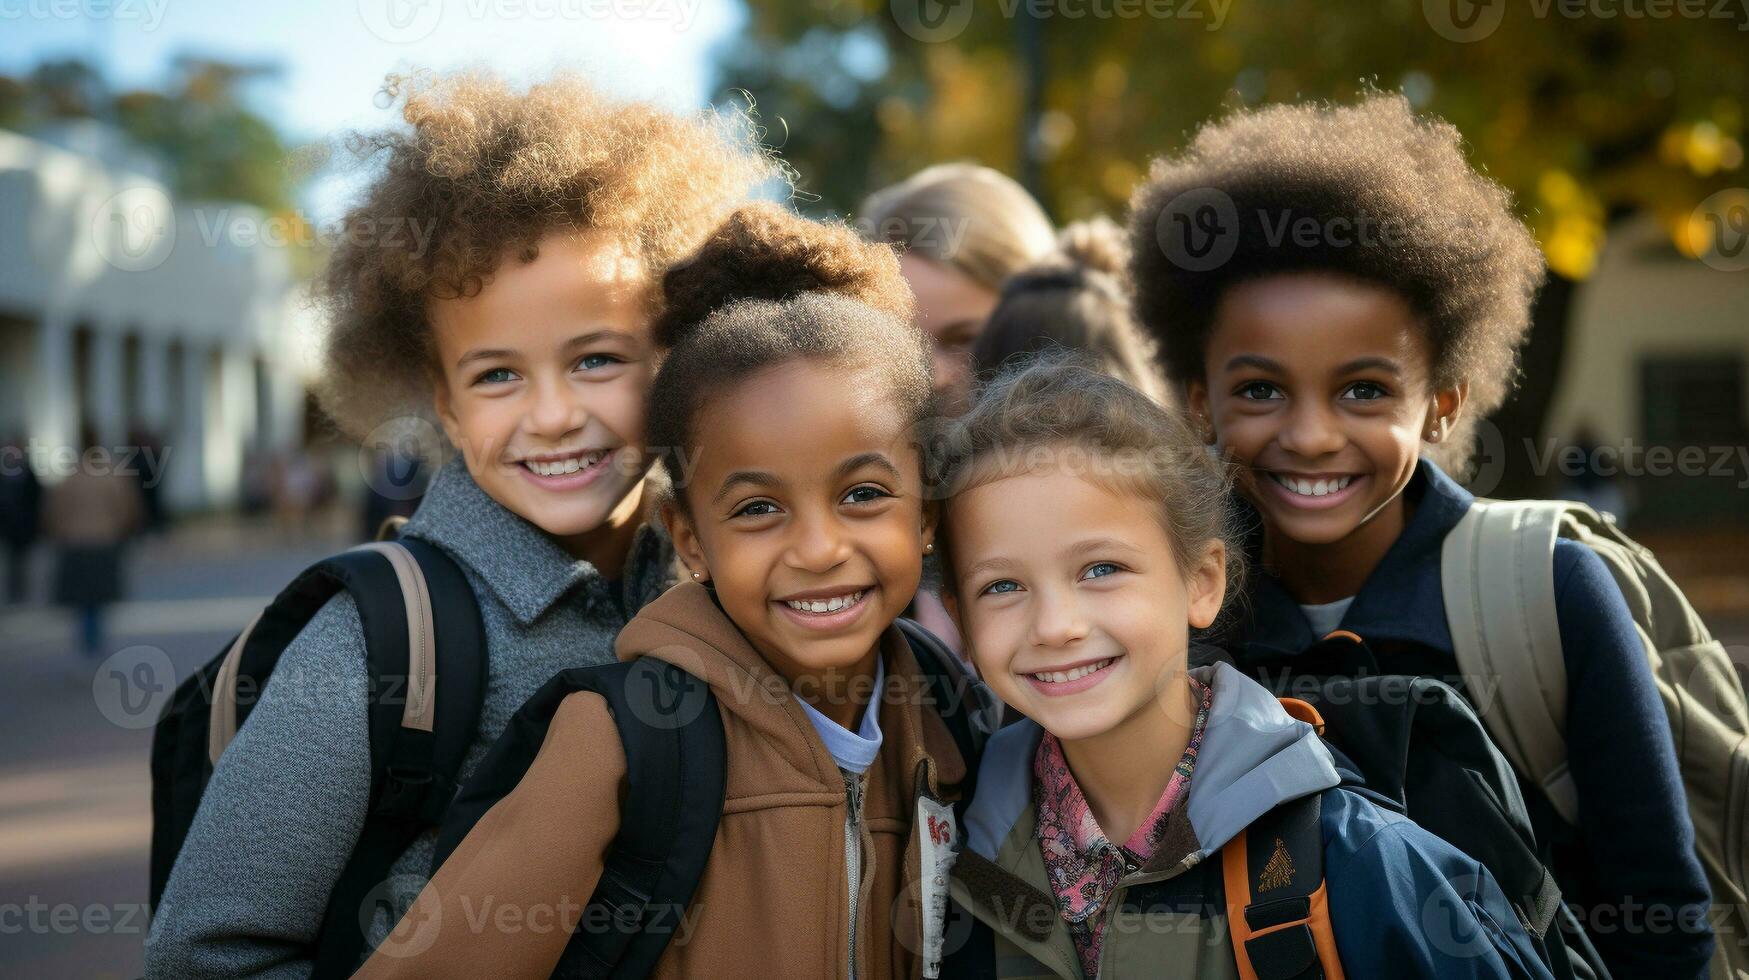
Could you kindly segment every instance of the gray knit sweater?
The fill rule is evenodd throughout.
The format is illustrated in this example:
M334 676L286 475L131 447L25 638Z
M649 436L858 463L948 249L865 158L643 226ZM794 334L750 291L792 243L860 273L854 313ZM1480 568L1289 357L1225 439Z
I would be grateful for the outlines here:
M329 895L363 827L370 781L366 657L357 606L343 592L324 606L286 650L246 723L219 761L153 920L145 948L147 978L307 978ZM490 665L478 733L465 759L461 776L469 775L518 707L543 683L564 668L612 661L614 637L636 611L670 585L674 564L670 542L653 527L639 531L621 579L608 581L589 563L572 559L539 530L497 504L476 485L458 459L442 468L403 534L431 542L459 561L479 601ZM378 907L368 938L372 948L409 906L428 878L434 834L426 833L396 860L386 887L370 897Z

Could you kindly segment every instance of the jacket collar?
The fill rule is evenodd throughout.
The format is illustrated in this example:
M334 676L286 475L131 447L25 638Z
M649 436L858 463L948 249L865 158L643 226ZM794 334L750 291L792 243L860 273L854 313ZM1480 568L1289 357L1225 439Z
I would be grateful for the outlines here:
M610 603L628 618L670 583L673 573L673 551L663 531L649 524L637 531L622 575L609 578L588 561L572 558L548 535L501 505L475 483L459 456L442 466L433 478L418 509L402 532L438 546L468 567L525 628L577 588L586 609L601 603Z
M1291 718L1275 696L1229 663L1192 668L1192 676L1213 687L1213 703L1183 807L1195 836L1194 848L1177 847L1178 855L1166 855L1174 848L1163 841L1152 867L1166 861L1204 858L1276 805L1338 785L1339 779L1330 753L1309 725ZM991 739L983 755L977 793L966 814L967 848L993 861L1025 816L1027 836L1033 834L1030 818L1032 762L1044 730L1026 718L1001 730Z
M841 793L843 784L836 765L785 679L766 663L717 603L710 590L695 582L680 582L643 608L618 636L615 653L623 661L647 654L675 664L710 684L721 709L743 717L798 772ZM890 779L870 779L870 793L864 804L871 815L899 815L912 805L912 799L887 800L881 787L890 782L911 792L915 776L927 775L927 789L939 797L941 785L958 785L965 777L965 766L945 725L932 709L913 710L929 703L928 684L902 632L893 624L882 635L880 643L886 672L879 717L884 746L869 774L883 767Z
M1443 540L1473 504L1475 498L1429 460L1423 457L1403 494L1413 511L1403 531L1367 579L1340 624L1342 629L1356 633L1369 644L1381 640L1410 643L1449 653L1453 646L1445 616L1440 561ZM1299 604L1273 575L1259 575L1251 595L1247 619L1240 634L1241 647L1249 659L1272 659L1300 654L1322 638L1315 636ZM1253 535L1250 550L1254 558L1261 550L1261 530Z

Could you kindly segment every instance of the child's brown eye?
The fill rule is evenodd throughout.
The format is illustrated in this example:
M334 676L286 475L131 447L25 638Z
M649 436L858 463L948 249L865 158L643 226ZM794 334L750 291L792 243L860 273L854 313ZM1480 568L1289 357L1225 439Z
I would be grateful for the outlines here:
M1278 390L1274 385L1264 382L1249 382L1239 387L1236 392L1239 397L1254 400L1268 400L1278 397Z
M733 516L737 517L748 516L756 517L768 516L777 512L776 506L768 501L753 501L736 511Z
M847 503L867 503L890 495L880 487L869 485L864 485L852 489L843 500Z
M1382 386L1372 382L1356 382L1347 389L1346 396L1358 400L1372 400L1385 397L1387 393Z

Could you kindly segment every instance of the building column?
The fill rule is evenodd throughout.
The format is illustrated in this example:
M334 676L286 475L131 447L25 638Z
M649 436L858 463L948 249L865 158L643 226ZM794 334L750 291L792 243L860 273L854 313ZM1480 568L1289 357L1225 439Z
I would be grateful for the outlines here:
M171 374L174 366L169 363L168 341L150 332L142 332L139 339L138 383L135 390L137 403L128 407L132 420L152 434L162 439L168 436L165 430L170 416Z
M26 410L29 438L41 452L35 458L50 463L50 471L37 474L47 482L56 482L68 474L55 471L59 464L53 463L55 456L77 455L75 424L78 393L74 367L72 319L55 311L48 311L37 325L33 375L30 380Z
M90 332L90 369L84 394L85 415L95 431L98 442L106 446L120 446L126 441L126 416L124 403L123 344L121 331L104 325Z
M169 451L168 474L163 491L169 510L183 512L199 509L207 504L205 455L208 370L209 348L197 343L184 342L179 363L171 365L179 404L177 424L174 432L167 442Z

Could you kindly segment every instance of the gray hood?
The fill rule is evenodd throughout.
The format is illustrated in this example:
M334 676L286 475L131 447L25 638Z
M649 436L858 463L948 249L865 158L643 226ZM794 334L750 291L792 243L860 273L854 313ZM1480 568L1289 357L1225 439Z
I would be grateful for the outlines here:
M1225 662L1190 670L1191 676L1214 689L1212 707L1189 786L1186 812L1197 840L1199 861L1220 848L1259 817L1280 804L1336 786L1340 782L1330 754L1310 725L1290 717L1271 692ZM991 738L983 754L976 794L965 815L967 848L991 861L1031 802L1032 763L1044 729L1030 719L1006 727Z

